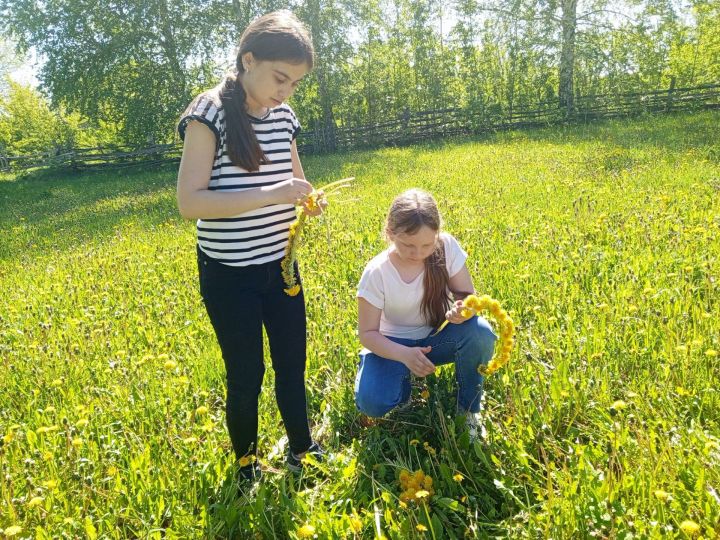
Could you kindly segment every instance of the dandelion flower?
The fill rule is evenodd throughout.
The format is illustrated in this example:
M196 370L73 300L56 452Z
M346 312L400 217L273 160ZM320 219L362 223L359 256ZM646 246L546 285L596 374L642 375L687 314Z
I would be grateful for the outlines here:
M622 400L616 400L611 406L610 408L616 411L620 411L624 410L627 406L626 402Z
M256 456L251 454L241 457L238 462L240 467L244 467L249 465L255 461L256 460Z
M82 447L84 443L83 439L79 437L75 437L72 441L72 446L76 448L78 448Z
M9 527L4 530L4 535L7 537L11 537L15 536L20 533L23 529L19 526L15 525Z
M428 491L423 489L424 490L420 490L416 491L415 496L416 498L420 499L427 498L430 494Z
M662 502L666 502L669 499L670 495L669 493L663 490L659 489L658 489L654 491L654 496L659 500Z
M416 530L418 530L420 532L425 532L429 529L424 525L422 524L418 524L417 526L416 524Z
M309 524L305 524L297 529L297 534L299 538L310 538L314 536L315 532L315 527Z
M357 516L353 516L349 518L350 529L354 532L356 533L360 533L362 529L362 522Z
M426 400L430 397L430 392L427 390L429 389L423 389L420 395L421 395L422 398Z
M297 284L283 290L290 296L295 296L299 294L301 288L299 284Z
M200 406L195 410L195 414L199 416L200 416L204 415L208 413L208 407L206 406Z
M464 480L464 476L462 474L458 473L453 476L453 480L459 483L463 481Z
M169 371L175 369L177 366L177 362L173 360L167 360L164 364L164 369L168 370Z
M680 525L680 529L688 535L692 537L698 534L700 530L700 526L695 522L691 520L684 520Z
M37 496L35 497L34 497L29 501L27 506L30 508L33 508L38 506L41 505L45 498Z
M718 351L713 349L710 349L705 351L705 355L708 357L713 358L718 356Z
M409 444L412 446L417 446L419 444L419 440L417 439L412 439Z
M87 418L80 418L76 423L76 427L81 428L82 428L88 425L89 421Z

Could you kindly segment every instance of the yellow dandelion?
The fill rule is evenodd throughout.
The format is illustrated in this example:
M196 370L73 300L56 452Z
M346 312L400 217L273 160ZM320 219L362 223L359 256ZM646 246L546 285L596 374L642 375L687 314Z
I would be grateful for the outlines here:
M454 475L453 478L454 481L459 483L463 481L464 480L464 476L462 474L458 473Z
M695 522L691 520L684 520L680 525L680 529L689 536L693 537L698 534L700 530L700 526Z
M415 496L416 498L421 499L429 497L430 494L429 491L422 489L424 490L420 490L416 491Z
M708 357L713 358L718 356L718 351L713 349L709 349L705 351L705 355Z
M188 437L183 439L183 443L186 445L191 445L197 442L198 439L195 437Z
M239 459L238 463L240 467L244 467L249 465L253 463L256 459L255 455L250 454L242 457Z
M173 360L167 360L164 364L164 369L168 370L169 371L175 369L177 366L177 362Z
M616 400L611 406L610 408L616 411L620 411L624 410L627 406L626 402L622 400Z
M15 435L13 431L9 431L8 433L3 436L3 441L5 444L9 444L11 442L15 439Z
M79 437L75 437L72 441L72 446L76 448L80 448L82 447L84 443L83 439Z
M297 284L283 290L290 296L294 296L298 295L301 289L300 285L298 284Z
M80 418L76 423L76 427L81 428L85 427L89 424L89 420L86 418Z
M305 524L297 529L297 536L300 538L312 538L315 533L315 527L309 524Z
M208 407L206 406L200 406L195 410L195 414L199 416L200 416L204 415L208 413Z
M22 527L15 525L9 527L4 530L4 535L7 537L13 537L22 532Z
M417 446L419 444L419 440L417 439L413 439L410 441L410 445L415 446Z
M653 492L653 493L656 498L662 502L666 502L670 498L670 494L664 490L658 489Z
M42 483L42 485L46 488L51 490L55 489L58 485L58 482L55 480L47 480Z
M349 526L351 530L355 533L360 533L362 530L362 521L356 516L351 516L349 519Z
M679 345L675 347L675 351L682 354L686 353L688 351L688 347L684 345Z
M429 393L428 389L423 389L420 394L422 398L426 400L430 397L430 391Z
M43 503L44 499L45 498L38 496L34 497L29 501L27 505L29 508L33 508L39 506Z
M417 530L420 532L424 532L428 531L428 529L425 525L421 524L417 524L416 526L416 530Z

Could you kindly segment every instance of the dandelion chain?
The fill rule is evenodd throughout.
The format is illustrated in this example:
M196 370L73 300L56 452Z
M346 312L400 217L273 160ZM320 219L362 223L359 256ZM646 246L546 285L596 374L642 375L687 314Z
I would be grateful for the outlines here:
M491 375L508 363L514 343L514 323L510 317L497 300L493 299L487 295L483 295L479 297L474 295L470 295L464 299L461 311L462 316L468 318L474 315L479 315L481 311L487 310L491 314L498 324L500 328L500 340L496 347L496 353L486 366L482 365L478 367L478 372L486 376ZM433 335L437 334L449 323L446 319Z
M282 276L286 286L284 292L290 296L295 296L300 293L301 287L297 280L297 276L295 270L295 266L297 258L297 249L300 243L301 234L306 221L308 211L312 212L318 208L328 195L348 186L354 178L352 177L333 182L315 190L303 201L305 206L299 208L297 219L290 225L288 243L285 249L284 257L281 263Z

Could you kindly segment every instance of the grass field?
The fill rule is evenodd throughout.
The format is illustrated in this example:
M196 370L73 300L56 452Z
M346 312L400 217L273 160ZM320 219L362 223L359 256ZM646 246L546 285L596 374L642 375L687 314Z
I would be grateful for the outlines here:
M333 455L298 479L283 470L283 427L272 396L273 374L268 370L262 397L260 450L264 479L248 496L237 497L224 414L224 374L220 353L199 296L194 255L194 224L180 219L175 206L173 169L57 176L48 173L0 179L0 535L22 538L482 538L486 537L573 538L719 537L720 524L720 112L610 122L598 125L519 132L421 146L305 158L306 174L317 184L355 175L354 187L336 198L326 216L309 224L300 254L309 316L308 397L314 433ZM394 195L411 186L426 188L437 196L448 229L470 253L468 265L478 290L499 299L517 323L517 347L508 366L486 381L486 441L472 445L455 416L452 367L445 367L414 390L413 408L370 427L361 426L351 392L357 359L355 287L365 263L385 245L380 233L386 209ZM434 495L425 503L400 504L400 469L421 470L433 478Z

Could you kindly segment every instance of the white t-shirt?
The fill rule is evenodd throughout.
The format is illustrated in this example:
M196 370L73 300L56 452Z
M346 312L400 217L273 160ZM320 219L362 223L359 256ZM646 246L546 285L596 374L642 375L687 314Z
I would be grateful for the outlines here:
M390 247L369 261L359 282L357 295L382 311L379 330L382 335L410 339L423 339L434 329L427 322L421 311L421 306L424 290L423 282L425 270L410 283L404 282L395 266L391 262L389 257ZM441 233L440 237L443 242L445 250L446 266L450 278L461 270L467 258L467 253L463 250L454 237L446 233Z

